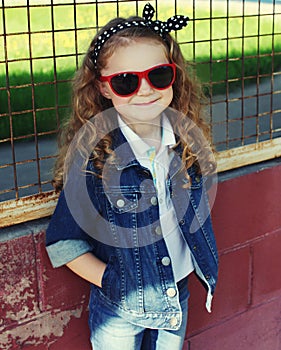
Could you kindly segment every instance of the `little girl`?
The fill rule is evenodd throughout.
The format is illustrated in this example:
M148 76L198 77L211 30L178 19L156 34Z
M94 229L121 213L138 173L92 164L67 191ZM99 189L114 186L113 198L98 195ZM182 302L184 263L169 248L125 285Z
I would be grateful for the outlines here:
M208 174L214 173L215 166L211 151L203 140L209 139L208 128L201 116L202 96L195 81L187 74L185 61L178 45L168 32L178 30L187 25L188 18L183 16L173 16L165 22L153 21L154 9L148 3L143 10L143 17L117 18L109 22L96 36L91 43L82 65L74 80L73 91L73 114L66 126L62 138L62 145L55 169L54 187L61 191L58 203L46 233L47 251L54 267L65 265L92 284L89 306L89 321L92 348L97 350L182 349L187 324L188 276L193 270L207 290L206 307L210 313L212 296L217 282L218 259L205 186L205 180ZM85 126L90 124L90 128L85 132ZM83 159L81 166L79 156ZM72 170L78 166L79 171Z

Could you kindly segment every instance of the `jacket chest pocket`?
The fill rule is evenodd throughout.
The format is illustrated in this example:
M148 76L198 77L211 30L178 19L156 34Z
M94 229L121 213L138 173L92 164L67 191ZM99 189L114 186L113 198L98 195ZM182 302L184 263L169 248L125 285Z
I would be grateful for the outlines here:
M107 201L106 210L106 214L109 225L109 231L114 241L115 246L126 248L130 248L135 247L139 245L138 240L138 225L137 212L139 203L137 193L125 193L120 191L118 192L106 192Z

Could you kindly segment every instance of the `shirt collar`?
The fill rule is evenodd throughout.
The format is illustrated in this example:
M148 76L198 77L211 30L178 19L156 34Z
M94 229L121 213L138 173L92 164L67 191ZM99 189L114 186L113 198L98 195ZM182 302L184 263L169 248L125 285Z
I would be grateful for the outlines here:
M148 152L154 148L149 145L134 132L122 119L118 113L118 123L121 130L123 134L129 143L133 151L136 155L143 156L147 156ZM161 148L166 146L171 147L175 145L176 143L174 132L171 124L167 116L163 113L162 122L162 137Z
M164 113L162 120L162 145L171 147L175 145L176 143L175 134L174 136L174 131L170 122L170 121L166 115Z

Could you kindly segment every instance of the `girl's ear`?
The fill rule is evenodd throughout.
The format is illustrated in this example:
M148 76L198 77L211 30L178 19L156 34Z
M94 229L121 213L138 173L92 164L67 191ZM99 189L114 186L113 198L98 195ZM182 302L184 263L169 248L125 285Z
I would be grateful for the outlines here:
M101 93L105 98L110 99L111 99L111 94L109 92L109 88L107 84L105 83L107 82L98 82L99 86L99 89Z

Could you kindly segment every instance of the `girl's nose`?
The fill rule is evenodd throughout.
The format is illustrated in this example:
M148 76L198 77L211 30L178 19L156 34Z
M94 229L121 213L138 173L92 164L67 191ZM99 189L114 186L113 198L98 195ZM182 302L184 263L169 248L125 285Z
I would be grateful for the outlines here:
M146 95L150 94L153 90L153 89L150 85L145 78L142 78L141 80L139 89L137 93L139 95Z

